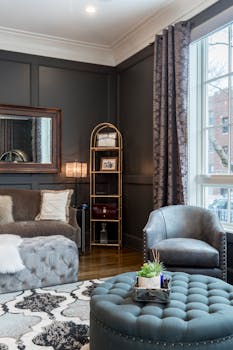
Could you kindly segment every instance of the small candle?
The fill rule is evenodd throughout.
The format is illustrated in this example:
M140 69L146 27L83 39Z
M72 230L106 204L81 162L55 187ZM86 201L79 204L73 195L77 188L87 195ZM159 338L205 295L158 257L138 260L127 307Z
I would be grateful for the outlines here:
M163 284L164 280L163 278L163 274L161 274L160 277L160 288L163 288Z

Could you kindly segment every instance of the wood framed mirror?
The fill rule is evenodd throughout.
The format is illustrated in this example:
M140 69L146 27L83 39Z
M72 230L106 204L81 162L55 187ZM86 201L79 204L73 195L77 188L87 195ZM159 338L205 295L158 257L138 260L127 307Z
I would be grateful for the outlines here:
M61 147L61 110L56 108L28 107L23 106L5 105L0 104L0 173L56 173L60 171Z

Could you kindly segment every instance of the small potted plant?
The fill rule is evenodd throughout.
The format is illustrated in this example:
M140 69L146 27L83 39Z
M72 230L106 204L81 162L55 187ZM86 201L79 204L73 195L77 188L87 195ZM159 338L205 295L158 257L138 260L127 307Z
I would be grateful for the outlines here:
M159 253L157 253L157 251L152 250L152 252L154 260L153 262L149 261L148 262L143 264L140 271L138 272L137 283L139 288L161 288L161 275L164 269L164 266L162 262L161 263L159 257Z

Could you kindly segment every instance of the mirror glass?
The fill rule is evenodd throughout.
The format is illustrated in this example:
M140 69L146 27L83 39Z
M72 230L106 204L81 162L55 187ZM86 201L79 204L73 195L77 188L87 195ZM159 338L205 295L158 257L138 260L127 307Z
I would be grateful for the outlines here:
M51 118L38 118L32 117L10 116L0 115L0 161L26 162L41 163L51 163L51 149L52 127Z
M58 172L60 164L60 110L56 109L9 106L0 105L0 171L5 172Z

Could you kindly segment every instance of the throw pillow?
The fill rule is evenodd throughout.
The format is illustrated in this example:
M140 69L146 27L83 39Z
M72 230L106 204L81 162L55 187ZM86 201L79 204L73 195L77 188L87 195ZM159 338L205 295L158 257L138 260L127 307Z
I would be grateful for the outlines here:
M74 190L42 190L41 193L41 204L40 213L36 216L35 220L54 220L63 221L68 223L69 221L69 208L73 191Z
M24 269L25 267L21 258L19 250L19 247L23 240L20 236L16 235L6 234L1 234L0 237L0 273L15 273Z
M7 195L0 195L0 224L5 224L9 223L14 222L13 213L12 214L13 208L13 204L12 197Z

